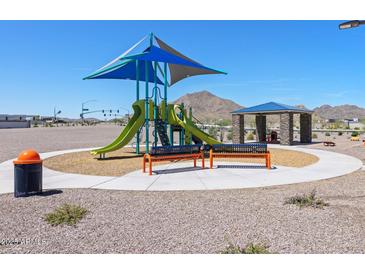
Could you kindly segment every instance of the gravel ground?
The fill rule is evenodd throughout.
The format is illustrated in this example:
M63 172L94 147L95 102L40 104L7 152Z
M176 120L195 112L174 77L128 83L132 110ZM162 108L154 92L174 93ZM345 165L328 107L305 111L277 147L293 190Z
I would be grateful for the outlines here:
M16 199L9 194L0 195L0 253L217 253L226 247L229 241L243 245L251 243L259 243L268 246L269 251L275 253L365 253L365 171L361 170L345 176L309 183L250 189L213 191L159 192L117 191L81 189L64 190L58 194ZM42 220L44 215L63 203L78 203L90 211L76 227L63 226L52 227ZM300 209L293 205L282 205L285 199L296 194L308 193L314 189L318 190L317 194L330 205L322 209L306 208ZM345 138L336 138L337 147L327 149L341 152L356 156L364 161L365 147L358 143L352 143ZM38 149L42 151L53 149L53 140L43 142ZM57 136L60 149L71 148L74 143L64 142L62 147L62 137ZM23 242L5 244L17 239ZM310 145L323 149L321 144ZM70 135L63 140L74 140ZM83 147L91 146L87 140ZM19 143L26 141L17 139ZM8 140L15 142L14 138Z
M25 149L31 148L35 149L39 152L44 152L78 148L95 147L103 146L110 143L112 141L120 134L122 128L120 126L108 125L100 125L96 126L61 127L45 128L15 129L0 129L0 162L17 157L20 152Z

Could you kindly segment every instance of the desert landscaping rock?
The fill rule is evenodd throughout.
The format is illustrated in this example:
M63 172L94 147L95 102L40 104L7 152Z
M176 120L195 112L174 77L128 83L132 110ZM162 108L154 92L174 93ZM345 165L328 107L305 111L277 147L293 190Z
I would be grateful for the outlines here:
M270 253L365 253L365 172L360 170L348 175L326 180L300 184L235 190L150 192L132 191L117 191L86 189L64 189L58 194L15 199L12 194L0 195L0 238L3 242L18 239L34 239L39 240L28 243L12 244L0 244L0 253L218 253L228 245L227 239L244 245L252 242L267 245ZM43 220L43 216L64 203L78 204L90 212L74 227L52 227ZM284 205L285 199L297 194L309 193L314 189L329 206L322 209L305 208L301 209L293 205ZM324 148L322 144L315 144L309 146L349 154L364 160L365 149L361 144L337 137L335 148ZM39 144L42 151L46 151L52 139ZM72 145L66 140L59 149L68 149ZM6 159L14 157L14 153L7 153ZM86 141L82 147L90 147L90 143Z

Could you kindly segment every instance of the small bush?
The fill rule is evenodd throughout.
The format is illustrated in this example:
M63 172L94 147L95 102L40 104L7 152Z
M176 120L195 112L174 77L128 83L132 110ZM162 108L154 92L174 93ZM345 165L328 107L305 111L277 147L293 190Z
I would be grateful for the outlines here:
M300 208L305 207L323 208L324 206L328 206L329 204L325 202L320 198L316 196L316 192L314 189L310 194L296 195L285 200L284 204L293 204L299 206Z
M331 135L328 131L327 133L326 131L325 136L331 136Z
M216 138L218 133L218 129L214 127L210 127L208 130L208 134L214 138Z
M360 135L359 134L357 131L353 131L351 134L352 137L356 137Z
M318 137L319 136L315 133L313 133L312 136L313 139L317 139Z
M254 140L254 135L251 133L250 132L247 136L247 140Z
M240 247L239 245L235 245L231 243L220 253L223 254L269 254L269 252L265 246L257 244L258 245L256 245L252 243L244 247Z
M227 140L231 141L232 139L232 132L229 132L227 135Z
M338 136L342 136L343 134L343 132L338 132Z
M45 221L51 225L53 226L62 225L60 224L74 225L84 217L87 212L87 210L77 205L65 204L55 209L54 212L49 213L45 215Z

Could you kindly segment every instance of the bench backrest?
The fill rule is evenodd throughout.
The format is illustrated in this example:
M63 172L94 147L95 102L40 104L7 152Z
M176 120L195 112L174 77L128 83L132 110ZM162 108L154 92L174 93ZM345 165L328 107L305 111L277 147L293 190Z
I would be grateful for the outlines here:
M251 143L249 144L216 144L211 146L214 153L267 153L268 149L267 148L267 144L259 143Z
M150 151L150 154L154 156L157 155L164 155L183 154L192 154L199 153L201 149L201 145L197 144L199 145L191 145L171 146L160 146L152 147Z

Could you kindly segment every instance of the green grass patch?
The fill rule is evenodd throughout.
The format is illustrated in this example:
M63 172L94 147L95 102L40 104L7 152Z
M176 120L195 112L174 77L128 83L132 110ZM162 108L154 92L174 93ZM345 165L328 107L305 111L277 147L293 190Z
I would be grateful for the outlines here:
M222 252L219 253L224 254L268 254L270 253L265 245L255 244L251 243L244 247L230 243Z
M80 206L76 205L68 204L63 204L63 205L57 208L52 212L45 215L45 221L51 225L54 226L65 224L72 226L73 226L83 218L88 211Z
M314 189L312 192L308 194L296 195L285 200L284 204L293 204L299 206L300 208L305 207L321 208L321 209L329 205L328 203L324 202L321 198L317 197L316 192Z

